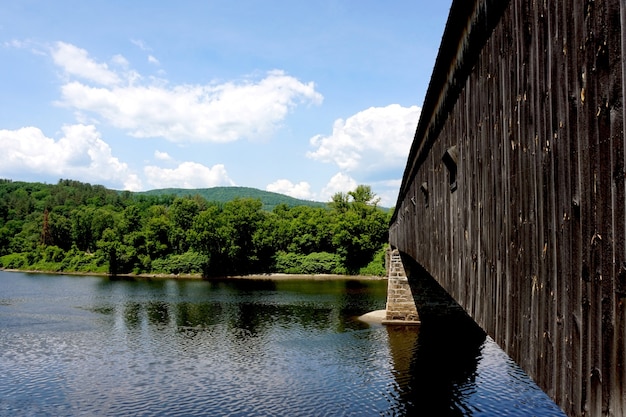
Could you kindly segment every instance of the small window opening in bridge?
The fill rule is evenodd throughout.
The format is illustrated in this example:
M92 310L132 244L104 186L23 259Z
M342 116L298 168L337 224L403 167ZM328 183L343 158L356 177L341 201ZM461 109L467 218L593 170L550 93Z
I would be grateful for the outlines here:
M451 192L454 192L457 188L457 168L458 154L456 146L452 146L447 149L442 158L443 161L449 173L449 183Z
M423 182L421 185L420 190L422 191L424 199L424 204L426 208L429 206L429 195L428 186L427 182Z

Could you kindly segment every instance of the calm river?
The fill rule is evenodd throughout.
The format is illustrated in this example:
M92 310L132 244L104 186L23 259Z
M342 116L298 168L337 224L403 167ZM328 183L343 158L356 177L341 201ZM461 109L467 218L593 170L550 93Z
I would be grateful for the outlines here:
M385 307L386 281L306 281L302 280L209 282L197 280L161 280L113 281L106 278L0 272L0 416L376 416L380 415L467 416L515 415L562 416L561 412L489 338L461 363L444 349L427 349L432 332L414 329L396 330L360 322L356 316Z

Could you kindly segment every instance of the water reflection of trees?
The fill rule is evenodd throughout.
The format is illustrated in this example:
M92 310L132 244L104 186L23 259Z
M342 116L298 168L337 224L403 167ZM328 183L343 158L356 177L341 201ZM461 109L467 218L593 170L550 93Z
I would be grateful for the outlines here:
M205 328L216 324L220 322L220 318L222 314L222 305L218 303L208 302L186 302L174 303L172 306L170 303L168 311L174 311L175 323L178 328Z
M102 286L102 290L113 296L112 302L118 306L110 312L119 316L128 330L141 329L144 323L156 330L174 326L178 330L203 329L217 325L224 325L233 330L244 330L232 333L244 336L259 337L274 329L298 327L305 331L344 331L365 325L350 318L384 306L384 293L386 286L384 282L363 283L355 280L343 280L318 282L305 280L279 281L238 279L229 281L152 281L130 280L111 282Z
M156 325L167 325L170 319L169 305L165 302L160 300L158 301L151 301L147 303L147 316L150 323Z
M123 313L124 317L124 322L128 328L133 328L138 327L141 323L142 309L142 305L137 302L129 302L124 305L124 309Z
M271 364L281 352L267 346L281 346L283 334L293 340L295 328L303 339L353 330L354 343L349 348L324 353L323 361L331 363L350 363L355 350L368 351L364 356L373 359L352 366L363 367L365 372L376 365L384 338L377 339L381 332L364 331L368 325L355 320L355 316L384 307L386 283L345 280L317 282L313 281L273 281L235 280L229 281L172 281L155 285L136 283L120 282L117 290L126 301L122 309L118 308L128 332L176 332L180 334L178 350L199 355L213 353L211 347L218 344L222 350L236 354L243 348L246 352L237 360L244 361L248 358ZM471 415L472 411L467 404L468 390L475 388L476 371L484 335L450 298L428 278L424 280L412 280L423 325L416 328L390 328L386 331L396 384L392 396L404 415L421 415L462 416Z

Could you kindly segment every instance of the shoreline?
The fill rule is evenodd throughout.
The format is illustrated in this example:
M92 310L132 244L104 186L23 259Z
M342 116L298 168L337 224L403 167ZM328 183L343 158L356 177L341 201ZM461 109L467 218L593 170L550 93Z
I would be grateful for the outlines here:
M297 274L275 273L225 276L203 278L201 274L161 274L157 273L125 274L119 274L114 276L107 273L97 272L78 272L58 271L28 270L0 268L0 271L9 272L17 272L33 274L67 275L108 277L114 279L168 279L218 281L221 280L268 280L272 281L287 280L314 280L318 281L329 280L387 280L388 277L357 275L325 274Z

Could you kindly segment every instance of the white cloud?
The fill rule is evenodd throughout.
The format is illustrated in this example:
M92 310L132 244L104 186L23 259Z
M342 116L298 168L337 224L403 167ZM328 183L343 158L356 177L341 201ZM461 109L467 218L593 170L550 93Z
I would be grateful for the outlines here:
M128 61L123 55L117 54L112 57L111 62L121 67L126 68L129 66L129 62Z
M265 136L275 130L290 110L300 101L320 102L322 98L312 83L306 84L275 70L258 82L228 83L217 85L182 85L169 88L161 85L116 87L112 88L92 87L73 80L62 87L62 105L94 113L115 127L126 130L134 137L161 137L176 142L231 142L245 137L251 139Z
M145 166L144 171L145 177L152 188L208 188L218 186L231 186L235 184L229 177L223 164L217 164L210 168L198 163L192 162L183 162L177 168L171 169L163 168L155 166Z
M323 162L336 164L339 168L347 172L373 172L382 170L399 169L404 166L413 138L419 117L420 110L417 106L403 107L397 104L393 104L385 107L373 107L360 112L344 120L340 118L334 122L332 134L328 136L318 135L310 139L310 144L318 149L307 153L308 157Z
M120 78L115 72L111 71L105 63L98 63L89 57L87 51L70 44L62 42L56 42L52 48L51 53L54 63L63 69L68 76L76 76L86 80L107 86L115 85L121 82ZM119 63L119 56L115 56L114 61Z
M35 55L44 56L48 56L49 49L47 46L43 46L39 43L28 39L24 40L12 39L13 40L3 42L2 45L5 48L23 49L27 49Z
M335 194L339 192L344 193L355 190L358 184L355 179L344 173L339 172L330 179L328 183L323 189L321 193L321 197L323 201L330 201Z
M157 150L155 150L154 155L156 159L160 160L167 161L172 159L170 155L166 152L162 152Z
M113 71L104 63L99 63L89 57L88 52L68 43L57 42L51 50L54 62L63 69L68 78L61 88L61 98L58 104L71 108L80 113L87 113L101 121L126 131L132 136L144 138L157 137L176 142L232 142L243 138L252 139L263 138L277 130L289 112L302 103L320 104L323 98L312 82L305 83L278 70L268 72L262 79L248 79L222 83L169 85L166 80L147 77L147 81L136 71L128 69L128 62L120 55L115 55L111 60L121 71ZM149 49L142 41L132 40L141 49ZM153 63L158 64L158 60L151 55L147 58Z
M29 47L30 43L29 41L20 40L16 39L13 39L9 41L5 41L1 44L6 48L10 48L21 49Z
M155 65L160 65L160 63L158 59L152 55L149 55L148 58L148 62Z
M370 184L373 190L376 190L377 197L380 198L379 206L386 207L391 207L395 206L398 195L399 190L401 183L401 179L399 178L397 179L378 181Z
M42 131L35 127L26 127L15 130L0 130L0 146L3 150L3 161L0 167L0 173L11 175L22 172L27 173L38 173L69 178L80 178L85 181L110 183L114 186L121 186L128 190L141 190L141 183L138 177L130 171L127 165L112 155L110 146L100 138L100 134L93 125L76 124L63 126L62 131L63 137L57 140L46 137Z
M421 111L417 106L405 107L395 104L384 107L373 107L357 113L346 119L339 119L334 122L332 133L328 136L318 135L310 139L310 143L316 149L306 154L310 158L321 162L334 164L341 169L341 173L336 175L322 191L323 198L329 199L337 192L352 191L358 183L351 177L359 178L359 184L363 184L362 178L366 178L369 184L381 200L379 204L388 207L395 205L401 177L415 132Z
M149 51L153 50L142 40L138 39L131 39L131 43L132 43L144 51Z
M301 199L309 200L313 198L309 183L303 181L295 184L290 181L286 179L280 179L271 184L267 185L266 190L272 192L283 194L296 198Z
M264 136L276 130L289 111L301 102L321 102L322 96L316 92L313 83L304 84L296 79L275 70L258 82L228 83L217 85L182 85L169 87L162 85L112 87L93 87L77 81L69 82L62 86L62 105L96 114L115 127L126 130L134 137L161 137L176 142L229 142L244 138L251 139Z

